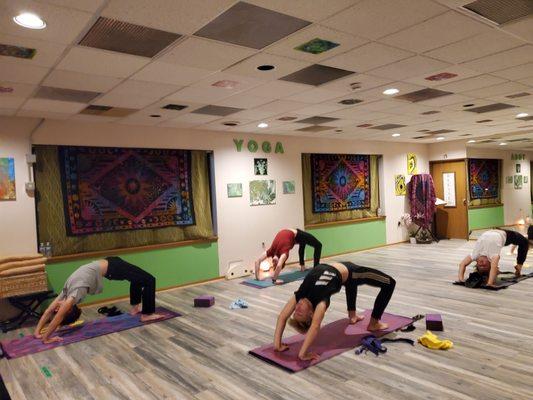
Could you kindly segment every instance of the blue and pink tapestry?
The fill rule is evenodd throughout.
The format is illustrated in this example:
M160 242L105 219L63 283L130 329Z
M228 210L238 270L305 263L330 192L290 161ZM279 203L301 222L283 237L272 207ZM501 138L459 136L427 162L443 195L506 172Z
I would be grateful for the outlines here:
M482 199L499 198L499 181L500 177L499 160L495 159L468 159L469 179L469 184L470 200Z
M82 235L95 233L175 226L191 225L195 223L192 197L191 176L191 156L189 151L164 149L142 149L59 146L59 156L63 189L67 230L67 235Z
M313 213L343 211L347 210L364 209L370 208L370 156L366 155L311 154L311 160L313 207Z

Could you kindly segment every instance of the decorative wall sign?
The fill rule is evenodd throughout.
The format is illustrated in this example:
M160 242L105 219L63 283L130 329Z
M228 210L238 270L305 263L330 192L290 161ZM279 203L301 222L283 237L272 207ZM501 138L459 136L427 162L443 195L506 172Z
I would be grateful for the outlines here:
M283 146L281 142L276 142L273 149L272 144L268 141L263 141L261 144L261 150L265 153L271 153L274 149L274 153L284 154L284 150ZM249 152L256 153L259 149L259 144L254 140L249 140L246 146ZM244 139L233 139L237 152L241 152L244 144Z
M267 175L268 173L268 162L266 158L254 158L254 174L257 175Z
M506 179L506 184L513 184L513 176L507 176Z
M414 175L418 173L417 168L417 159L416 154L412 153L407 153L407 171L408 175Z
M523 176L523 182L524 184L528 183L528 176Z
M405 175L401 174L397 175L395 175L395 190L396 196L399 196L406 195L406 188Z
M511 160L525 160L525 154L514 153L512 154L511 155Z
M514 175L514 188L517 189L522 189L522 175Z
M520 173L521 171L521 164L517 164L515 165L516 171L516 173Z
M0 158L0 200L16 200L15 170L14 163L14 158Z
M270 205L275 204L276 196L276 186L274 180L255 180L250 182L250 206L266 205Z
M455 172L450 172L446 173L443 173L443 188L444 198L443 200L447 203L444 207L456 207L456 189Z
M227 186L227 192L228 198L242 197L242 183L228 183Z
M477 199L498 198L499 194L499 183L500 177L499 160L495 159L468 159L468 176L470 199L472 200Z
M294 194L295 192L295 182L293 181L283 181L283 194Z

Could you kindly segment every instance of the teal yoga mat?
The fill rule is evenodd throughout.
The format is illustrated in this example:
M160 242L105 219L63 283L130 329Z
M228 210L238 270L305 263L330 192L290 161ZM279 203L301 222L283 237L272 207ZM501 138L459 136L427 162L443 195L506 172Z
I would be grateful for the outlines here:
M307 274L309 270L305 271L297 271L280 274L278 278L284 281L283 285L284 284L295 281L299 280L303 280ZM272 281L270 277L264 280L260 280L252 279L244 280L241 284L252 287L256 288L261 289L273 286L277 286Z

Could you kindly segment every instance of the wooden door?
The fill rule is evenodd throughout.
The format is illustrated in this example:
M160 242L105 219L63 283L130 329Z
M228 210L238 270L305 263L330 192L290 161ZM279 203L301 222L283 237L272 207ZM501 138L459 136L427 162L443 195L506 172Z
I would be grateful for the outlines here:
M449 200L449 204L437 206L436 217L436 234L437 238L445 238L449 239L453 238L468 239L467 188L465 159L456 161L446 161L432 162L430 165L430 170L434 183L437 198L444 200Z

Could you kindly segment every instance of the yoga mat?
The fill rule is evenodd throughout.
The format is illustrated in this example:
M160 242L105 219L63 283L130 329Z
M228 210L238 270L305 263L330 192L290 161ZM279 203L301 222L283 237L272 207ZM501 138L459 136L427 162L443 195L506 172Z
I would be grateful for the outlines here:
M85 323L80 329L69 330L60 335L64 341L47 344L42 343L41 339L35 339L32 334L18 339L0 341L0 344L7 359L16 358L31 354L40 352L104 335L158 322L180 316L180 314L158 306L155 313L163 314L164 318L144 323L140 322L140 315L133 316L127 313L112 317L106 317Z
M506 272L499 275L505 274L513 274L513 277L507 278L499 278L496 287L483 286L473 289L484 289L493 291L498 290L505 289L510 286L530 278L533 278L533 273L524 274L519 277L518 278L514 277L514 273L510 272ZM451 283L460 286L464 286L466 287L464 282L456 281Z
M264 280L260 280L252 279L244 280L241 284L256 288L261 289L273 286L278 286L280 285L275 285L270 277L269 277ZM279 275L278 279L282 279L284 282L283 284L299 280L301 280L305 277L309 270L304 271L297 271L285 273Z
M0 399L5 400L11 400L11 398L3 380L1 374L0 377Z
M349 350L354 348L360 345L363 338L372 335L379 337L398 330L412 323L414 319L387 313L384 314L381 321L389 324L389 328L383 331L371 332L367 331L366 328L370 319L371 310L366 310L364 314L364 320L360 321L356 324L350 325L348 319L339 320L321 327L319 334L309 351L319 354L320 358L318 362L302 361L298 359L298 354L306 335L298 334L282 340L289 346L289 350L282 352L278 352L274 351L273 344L271 343L249 351L250 354L262 360L277 366L290 372L297 372Z

